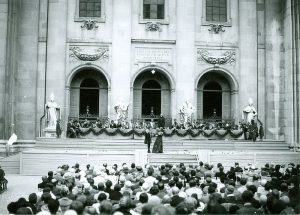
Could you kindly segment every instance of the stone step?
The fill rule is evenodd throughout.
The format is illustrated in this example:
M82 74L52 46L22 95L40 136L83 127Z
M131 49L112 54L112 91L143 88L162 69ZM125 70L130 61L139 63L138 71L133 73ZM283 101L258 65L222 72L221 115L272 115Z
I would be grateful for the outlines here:
M2 168L5 172L7 174L19 174L20 172L20 154L16 154L8 157L4 157L0 159L0 164Z
M162 153L152 153L148 154L148 161L150 165L161 165L166 163L175 164L183 163L187 165L191 164L193 165L197 165L198 161L197 160L197 156L192 154L182 154L166 153L160 154Z
M169 141L164 141L164 148L170 150L196 150L200 149L223 150L246 150L244 151L253 150L288 150L288 147L286 143L282 141L272 141L254 142L256 143L237 140L235 141L213 140L180 140L176 141L173 140ZM112 139L108 140L96 139L67 139L45 138L38 138L35 148L38 149L57 149L61 148L76 149L80 150L84 148L97 149L116 149L120 150L137 149L141 149L146 148L142 140L124 140Z

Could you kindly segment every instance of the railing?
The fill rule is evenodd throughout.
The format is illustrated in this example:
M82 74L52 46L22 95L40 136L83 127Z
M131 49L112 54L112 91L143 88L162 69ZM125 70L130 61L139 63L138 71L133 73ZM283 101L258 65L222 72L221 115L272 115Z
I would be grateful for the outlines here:
M155 126L156 129L158 127L158 123L160 116L158 115L143 115L142 117L138 118L133 118L132 122L134 126L135 125L140 125L140 127L144 127L144 124L150 124L150 122L154 122ZM165 121L165 127L169 127L172 126L172 118L170 117L164 117Z
M87 120L92 123L96 122L97 120L101 120L99 121L104 125L107 121L109 118L106 116L100 116L100 117L97 115L81 115L79 116L70 116L68 117L68 121L71 120L76 120L81 123L82 123Z

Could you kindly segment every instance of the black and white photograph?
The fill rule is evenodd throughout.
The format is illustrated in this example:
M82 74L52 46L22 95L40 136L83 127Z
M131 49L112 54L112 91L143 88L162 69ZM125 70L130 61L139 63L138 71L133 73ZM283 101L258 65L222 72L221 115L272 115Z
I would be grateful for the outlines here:
M300 0L0 0L0 214L56 215L190 215L225 214L300 214Z

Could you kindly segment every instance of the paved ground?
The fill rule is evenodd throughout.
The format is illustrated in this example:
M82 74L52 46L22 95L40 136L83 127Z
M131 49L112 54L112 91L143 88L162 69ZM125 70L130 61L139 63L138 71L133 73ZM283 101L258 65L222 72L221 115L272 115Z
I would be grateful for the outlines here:
M29 194L38 191L37 189L37 185L41 180L41 176L28 176L12 175L6 174L6 178L8 181L8 190L1 194L0 195L0 214L8 214L6 207L11 201L16 201L21 197L28 199Z

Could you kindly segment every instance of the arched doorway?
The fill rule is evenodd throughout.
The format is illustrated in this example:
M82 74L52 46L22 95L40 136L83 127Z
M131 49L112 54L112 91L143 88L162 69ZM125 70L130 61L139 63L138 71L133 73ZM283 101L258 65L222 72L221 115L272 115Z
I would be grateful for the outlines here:
M79 112L79 116L84 116L86 115L88 117L99 116L99 86L98 82L94 79L89 78L84 80L83 80L81 84L80 85L80 93Z
M206 83L203 89L203 117L204 119L213 118L222 118L222 89L219 83L215 81L208 81L210 82Z
M108 113L108 83L106 78L100 71L91 68L81 69L81 70L77 72L71 81L70 86L70 117L87 118L107 117Z
M149 68L140 73L135 79L133 83L133 118L136 119L150 118L151 112L151 108L153 111L154 117L158 117L162 113L166 118L170 117L170 113L171 111L170 107L171 101L171 91L170 84L167 78L163 73L163 72L158 69L153 70Z
M159 115L161 112L161 85L155 80L149 80L145 82L142 87L142 116L151 115L149 114Z
M197 119L232 119L234 114L232 108L232 88L227 78L223 75L221 71L211 71L206 73L202 76L198 82L197 87Z

